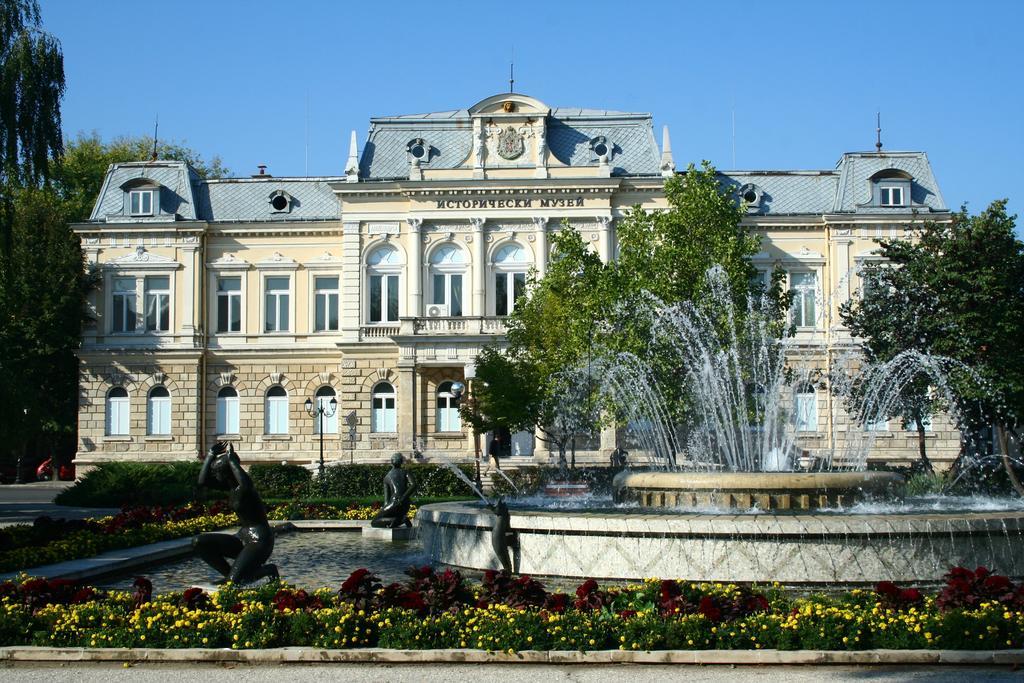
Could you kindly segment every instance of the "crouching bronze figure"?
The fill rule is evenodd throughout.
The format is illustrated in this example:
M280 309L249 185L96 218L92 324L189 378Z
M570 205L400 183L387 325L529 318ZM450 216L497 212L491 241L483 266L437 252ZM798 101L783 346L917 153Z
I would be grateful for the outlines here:
M241 528L235 535L223 533L203 533L194 539L193 546L197 554L225 578L220 582L228 581L239 584L251 583L264 577L279 578L277 566L267 563L274 547L274 534L268 522L266 509L248 474L241 467L239 458L230 444L219 442L212 446L204 461L198 480L198 486L228 491L230 509L237 514ZM228 562L228 558L234 558L234 564Z

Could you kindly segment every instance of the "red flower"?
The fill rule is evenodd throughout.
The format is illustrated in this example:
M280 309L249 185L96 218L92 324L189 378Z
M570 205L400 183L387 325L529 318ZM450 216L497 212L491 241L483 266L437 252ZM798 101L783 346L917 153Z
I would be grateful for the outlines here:
M721 610L715 606L714 602L710 596L705 596L701 598L698 607L698 612L707 618L713 621L718 621L721 617Z

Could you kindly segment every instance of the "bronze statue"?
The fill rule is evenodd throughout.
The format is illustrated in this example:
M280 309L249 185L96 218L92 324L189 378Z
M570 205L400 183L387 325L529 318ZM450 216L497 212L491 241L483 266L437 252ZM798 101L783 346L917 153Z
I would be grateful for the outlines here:
M510 553L510 549L517 554L519 550L519 543L517 534L511 528L510 515L507 505L504 501L503 497L499 497L495 503L488 503L487 507L491 510L495 517L491 535L492 547L503 569L510 573L514 573L514 567Z
M194 539L193 546L197 554L207 563L224 576L224 581L241 584L250 583L265 577L280 578L276 565L266 564L274 547L274 534L268 522L265 507L249 476L242 468L232 445L218 442L211 447L203 463L198 480L198 486L229 491L229 507L236 513L241 527L236 535L221 533L203 533ZM234 564L229 564L226 558L234 558Z
M402 467L404 459L401 453L394 453L391 458L392 469L388 472L384 479L385 489L385 501L384 505L371 522L371 527L382 528L399 528L403 526L411 526L411 522L408 518L408 513L411 503L410 499L414 488L414 481Z

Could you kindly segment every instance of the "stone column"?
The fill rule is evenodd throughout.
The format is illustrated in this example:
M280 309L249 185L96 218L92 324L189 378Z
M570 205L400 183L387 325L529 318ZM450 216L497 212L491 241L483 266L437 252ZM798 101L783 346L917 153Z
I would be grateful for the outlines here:
M472 316L486 316L486 244L484 230L485 218L471 218L473 243L473 307Z
M397 399L397 415L398 447L407 457L411 456L411 452L414 444L416 402L415 359L403 359L398 362Z
M548 257L548 252L547 229L548 217L538 216L533 218L536 231L536 247L537 251L536 266L539 278L545 276Z
M408 290L408 306L406 315L412 317L419 317L423 315L422 298L423 285L422 278L422 239L420 229L424 220L420 218L407 218L406 221L409 226L409 262L408 275L409 279Z
M340 322L342 339L346 342L354 342L359 340L360 312L360 306L362 290L362 276L360 226L358 221L343 222L341 291L345 292L340 301Z
M608 263L614 258L614 250L611 241L611 216L598 216L596 218L598 237L598 253L604 263Z

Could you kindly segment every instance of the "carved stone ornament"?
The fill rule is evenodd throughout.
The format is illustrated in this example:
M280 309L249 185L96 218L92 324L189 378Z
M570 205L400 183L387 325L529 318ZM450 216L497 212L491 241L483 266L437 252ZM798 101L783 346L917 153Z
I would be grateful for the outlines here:
M329 385L332 377L332 373L325 371L318 373L319 379L322 385Z
M152 379L154 385L164 385L166 377L165 373L157 371L157 372L152 373Z
M516 159L523 154L525 147L523 137L511 124L498 134L497 151L503 159L512 160Z
M219 380L220 386L226 386L231 385L234 378L234 373L230 371L226 371L219 374Z
M283 376L281 372L274 372L269 375L272 384L280 384Z

